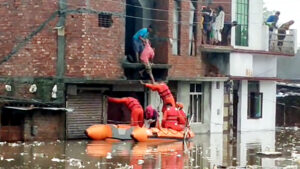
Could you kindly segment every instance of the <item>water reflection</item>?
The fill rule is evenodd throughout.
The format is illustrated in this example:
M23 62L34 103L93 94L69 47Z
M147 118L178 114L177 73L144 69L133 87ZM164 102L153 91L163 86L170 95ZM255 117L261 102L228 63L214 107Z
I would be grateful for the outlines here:
M159 168L181 169L186 168L229 168L241 168L245 167L252 168L295 168L300 167L300 130L293 128L288 129L280 129L276 132L254 132L242 133L236 134L236 141L229 141L228 135L218 134L197 135L192 142L185 144L180 141L173 142L168 141L162 142L161 141L142 143L135 143L131 141L122 142L113 140L103 141L89 141L85 140L42 142L20 143L10 143L0 142L0 168L105 168L135 168L139 169L146 168L146 169ZM260 156L256 153L264 151L279 151L284 154L280 157Z

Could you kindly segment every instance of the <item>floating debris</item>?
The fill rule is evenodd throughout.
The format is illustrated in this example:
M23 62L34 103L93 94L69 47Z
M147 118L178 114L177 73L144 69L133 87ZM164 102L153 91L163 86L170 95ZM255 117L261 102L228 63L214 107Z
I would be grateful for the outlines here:
M64 159L52 158L51 161L56 162L64 162L65 160Z
M141 165L144 163L144 160L138 160L138 164Z
M273 157L277 157L282 155L282 153L280 152L273 152L268 151L264 152L257 152L257 155L264 156Z
M8 158L10 159L6 159L6 161L10 162L15 160L16 159Z
M109 152L108 151L106 158L107 159L112 159L112 154Z

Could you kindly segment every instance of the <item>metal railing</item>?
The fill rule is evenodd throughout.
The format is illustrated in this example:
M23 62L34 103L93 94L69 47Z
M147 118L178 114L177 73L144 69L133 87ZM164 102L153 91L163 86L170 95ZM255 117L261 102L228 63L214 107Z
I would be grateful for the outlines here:
M295 54L295 35L296 37L294 30L289 30L285 32L287 33L286 34L282 33L278 33L277 31L273 33L270 33L269 38L269 51L272 52L277 52L285 54Z

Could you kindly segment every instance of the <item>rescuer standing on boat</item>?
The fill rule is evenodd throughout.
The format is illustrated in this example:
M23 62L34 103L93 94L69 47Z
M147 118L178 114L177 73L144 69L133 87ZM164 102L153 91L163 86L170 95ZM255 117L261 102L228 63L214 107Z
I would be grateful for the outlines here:
M142 107L138 100L132 97L116 98L108 97L108 101L110 102L117 103L122 103L126 105L131 112L131 125L134 126L138 126L142 127L144 123L144 112Z
M140 80L141 84L145 85L145 87L149 88L153 91L157 91L163 101L163 105L162 112L164 113L166 109L167 105L168 104L169 104L174 107L175 107L175 100L170 90L169 91L169 87L164 83L163 82L159 83L149 84L150 83L145 83L141 81Z
M179 102L176 102L176 106L178 113L179 116L182 116L180 117L179 118L179 122L177 122L181 125L184 125L185 126L187 122L187 117L184 111L183 110L183 104Z
M178 131L183 131L185 129L185 125L179 124L179 122L181 122L185 121L184 116L183 118L180 114L179 116L179 111L177 111L175 107L170 104L167 104L166 109L163 116L162 125L163 128L169 128Z

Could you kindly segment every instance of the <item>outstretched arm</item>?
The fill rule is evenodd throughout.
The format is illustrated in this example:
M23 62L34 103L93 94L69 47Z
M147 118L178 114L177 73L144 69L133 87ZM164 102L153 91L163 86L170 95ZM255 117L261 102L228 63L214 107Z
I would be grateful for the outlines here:
M117 103L126 103L128 100L128 98L116 98L108 97L108 101L110 102Z
M144 83L145 87L149 88L153 91L158 91L159 89L159 84L155 84L145 83L145 85Z

